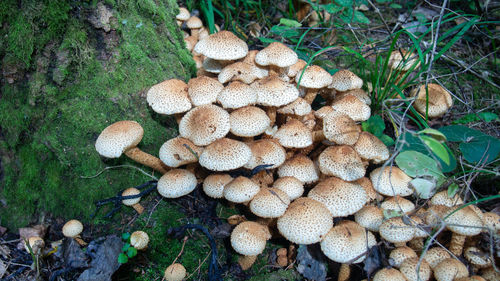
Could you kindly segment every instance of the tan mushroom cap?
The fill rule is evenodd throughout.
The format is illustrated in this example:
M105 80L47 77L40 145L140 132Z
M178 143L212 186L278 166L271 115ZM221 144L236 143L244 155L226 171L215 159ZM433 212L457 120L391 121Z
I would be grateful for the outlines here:
M362 101L356 97L351 95L347 95L339 99L336 99L331 105L333 109L337 111L345 114L355 121L364 121L368 120L371 115L371 110L369 106Z
M278 143L274 141L267 139L261 139L246 144L251 148L252 155L250 160L243 166L248 169L252 169L258 166L263 165L272 165L266 169L272 169L276 168L280 166L285 162L286 158L286 153L284 148Z
M188 85L184 82L180 80L176 79L170 79L162 82L153 86L148 90L146 99L149 105L155 112L168 115L185 112L191 109L192 105L189 99L188 94Z
M329 88L333 88L338 91L345 91L362 88L363 83L362 79L352 72L344 69L345 70L340 70L335 73L332 77L332 81L329 86Z
M295 86L280 79L275 76L270 76L263 79L257 80L250 85L257 94L257 103L266 106L272 106L277 107L285 105L290 103L296 100L299 96L299 91Z
M255 62L260 65L266 66L268 65L272 65L280 67L287 67L293 65L298 61L298 57L296 53L291 49L287 46L282 43L278 42L273 42L263 49L259 51L255 57Z
M291 115L302 116L309 114L312 110L311 105L304 100L304 99L299 97L294 101L293 102L278 109L277 112L281 114Z
M250 221L246 221L241 223L235 227L231 234L231 244L234 250L238 253L242 255L250 256L254 256L262 253L265 247L267 240L271 238L271 235L267 227L255 222Z
M205 105L196 107L185 114L182 118L179 124L179 132L180 136L191 140L195 145L204 146L224 137L229 132L230 128L229 113L223 109L215 105Z
M263 133L269 126L271 122L265 111L257 107L253 106L248 106L237 109L230 114L230 132L237 136L244 137L252 137L257 136Z
M206 57L205 58L202 63L202 66L205 71L210 73L217 74L221 72L223 68L227 65L227 62L225 61L220 61Z
M494 233L500 231L500 216L497 214L493 212L485 212L482 219L484 227L488 228L490 230ZM484 230L482 231L486 232L489 230Z
M458 194L456 194L452 197L448 197L448 193L447 189L437 193L430 200L432 205L444 205L448 207L452 207L454 206L463 204L463 201Z
M366 177L364 177L354 181L357 183L361 185L364 189L366 193L368 198L368 202L370 202L374 200L379 200L379 201L383 200L383 196L377 193L377 192L373 187L373 185L370 179Z
M136 146L142 139L144 131L141 125L134 121L118 121L105 128L98 137L95 144L96 151L102 156L109 158L116 158L120 157L122 153L131 148Z
M188 85L188 94L191 101L194 106L199 106L201 105L215 103L217 99L218 94L221 92L224 87L220 82L215 79L205 76L201 76L189 80Z
M318 175L318 171L312 160L308 157L301 154L299 154L285 161L278 169L278 173L279 177L293 176L302 182L307 184L312 183L318 180L319 176Z
M196 36L186 36L188 37L184 37L184 41L186 45L186 50L187 48L190 52L193 49L195 44L197 43L198 39Z
M386 161L389 157L389 151L386 145L382 141L372 134L368 132L361 132L357 141L354 145L353 148L359 155L362 159L373 160L373 162L377 164Z
M432 272L430 267L428 263L423 259L420 263L418 257L413 257L405 260L401 265L399 269L404 276L405 276L408 281L426 281L430 279Z
M418 258L418 256L416 252L412 249L411 248L406 246L401 246L403 247L398 247L394 249L390 252L389 258L393 260L392 261L391 263L394 267L399 268L404 261L409 258Z
M223 193L225 199L231 202L238 203L244 203L250 201L260 190L259 185L246 177L240 176L230 182L226 184L224 188Z
M198 29L204 26L202 22L197 16L191 16L186 22L187 27L190 29Z
M459 209L460 207L456 206L449 209L444 222L447 222L447 228L451 231L458 234L468 236L473 236L479 234L483 225L481 220L479 216L475 213L473 209L469 206Z
M482 277L477 275L472 275L474 276L466 277L465 277L454 279L454 281L487 281L486 279ZM492 280L494 280L494 281L498 280L498 278ZM500 277L499 275L498 277Z
M62 229L62 232L65 237L69 237L73 238L79 235L83 230L83 225L80 221L73 219L65 223Z
M223 138L218 140L217 140L206 147L199 158L200 165L212 171L226 171L236 169L246 164L250 159L252 155L251 149L245 143L235 140L227 138Z
M367 232L363 227L353 221L345 220L333 227L326 235L320 244L322 252L330 259L339 263L360 263L365 259L365 255L361 255L368 251L373 246L377 244L375 238L371 232Z
M29 237L27 243L24 244L25 248L25 250L29 253L30 253L30 249L31 247L31 252L35 255L39 255L44 247L45 247L45 243L43 239L41 237L37 236L31 236L33 237ZM29 249L28 247L29 244Z
M315 65L309 65L303 73L299 73L295 76L295 80L298 84L300 79L300 86L307 88L318 89L326 87L332 83L332 76L325 70L319 66Z
M464 256L474 267L479 268L486 268L491 266L492 262L489 254L484 252L478 248L476 247L468 247L464 252Z
M400 169L394 166L388 167L380 167L374 170L370 174L370 178L372 182L374 189L378 192L384 195L389 196L394 196L398 195L403 197L411 195L414 191L409 187L409 183L412 179L407 175Z
M197 185L197 181L195 175L191 172L187 170L183 169L173 169L164 174L158 181L157 185L157 189L160 194L164 197L169 198L177 198L188 194L194 190Z
M257 101L257 95L255 91L248 85L244 83L238 81L234 81L225 87L218 95L217 100L224 108L240 108L249 105L254 105Z
M231 81L240 81L244 83L249 84L258 79L262 79L268 75L268 70L260 68L253 64L248 63L244 62L237 62L226 66L219 72L218 79L220 83L225 83Z
M371 105L371 99L368 93L361 89L354 89L343 92L338 92L335 97L335 100L340 99L344 97L349 95L354 96L360 100L367 105Z
M414 64L418 64L417 68L420 63L417 56L413 53L411 53L408 51L400 49L401 50L396 50L391 52L389 59L388 66L392 68L393 69L398 69L404 71L408 71Z
M370 205L365 205L364 207L355 213L354 217L356 222L363 227L371 231L378 232L379 228L383 221L384 217L382 209L376 206Z
M324 106L323 106L317 110L314 111L314 116L319 119L324 119L331 114L335 114L335 112L331 106L326 105Z
M209 58L217 60L236 60L242 58L246 56L248 52L248 45L242 40L232 33L228 31L220 31L209 36L199 41L196 45L194 49L197 52Z
M407 214L415 210L415 204L411 201L404 198L400 196L393 196L395 197L390 197L383 201L380 206L383 210L390 211L395 211L401 214Z
M301 197L292 202L283 216L279 217L277 223L277 227L280 233L288 240L294 243L301 244L312 244L321 241L328 232L333 227L333 217L329 210L321 203L313 199L305 197Z
M176 19L178 20L185 21L189 19L190 17L190 12L185 8L184 7L180 7L179 9L179 13L176 15Z
M137 249L137 250L141 250L146 248L149 242L149 237L147 233L143 231L135 231L131 234L130 239L130 245Z
M287 71L286 71L288 76L291 78L295 77L297 74L301 73L303 69L307 64L308 63L301 59L297 59L299 60L294 64L288 67Z
M185 138L180 137L176 137L169 140L163 144L160 148L159 153L159 157L167 166L176 168L177 167L191 163L197 162L199 156L202 152L204 148L196 146L193 142ZM194 156L193 152L196 154Z
M468 277L469 273L466 266L458 260L453 258L447 258L439 263L434 269L434 276L437 281L452 281L458 278Z
M262 218L276 218L282 216L285 212L287 208L290 203L290 199L286 193L278 189L274 188L262 188L253 198L250 203L249 206L252 213Z
M325 116L323 120L323 131L324 135L328 140L333 142L337 144L354 145L359 138L359 134L361 130L360 126L355 123L348 115L340 113L334 111Z
M302 196L304 192L304 183L292 176L284 176L286 177L281 177L276 180L273 184L273 188L275 188L283 191L289 196L290 200L294 200Z
M500 280L500 273L497 272L494 267L491 267L484 269L481 271L482 277L488 281L496 281Z
M354 149L350 146L344 145L338 146L329 146L319 155L318 160L320 171L325 175L338 177L346 181L353 181L364 177L366 171L361 159Z
M304 148L308 146L312 145L312 133L303 123L296 119L291 118L286 124L282 125L274 135L274 138L278 140L281 145L287 148Z
M398 270L393 268L383 268L376 273L373 279L373 281L407 281L407 280L403 274Z
M331 177L321 181L312 189L308 192L308 197L316 200L322 203L327 207L334 217L344 217L355 213L361 209L366 204L367 200L366 192L364 190L360 185L352 182L348 182L336 177Z
M451 258L451 256L448 252L448 251L443 248L439 247L432 247L434 248L430 248L426 253L425 252L424 259L430 266L433 269L441 262L446 259Z
M140 194L141 191L136 188L133 187L125 189L122 193L121 196L130 196ZM131 206L140 202L141 197L137 197L139 198L128 199L122 200L122 203L127 206Z
M436 225L440 224L442 220L446 215L447 214L450 207L448 207L444 205L433 205L428 208L427 209L424 214L424 221L429 225Z
M413 105L421 114L426 114L426 109L428 115L430 118L439 117L445 114L448 110L453 105L453 101L451 95L444 88L437 84L432 84L428 84L428 90L426 94L425 85L421 86L413 92L413 96L417 96Z
M182 264L176 263L173 264L167 267L164 273L164 277L166 281L182 281L186 276L186 271L185 267Z
M406 224L402 219L402 217L392 217L381 224L379 228L379 232L381 236L386 240L392 243L402 243L410 241L414 237L416 228L412 226Z
M212 198L223 198L224 196L223 192L226 185L234 179L228 174L211 174L205 178L203 184L203 189L204 191L207 195L208 196Z

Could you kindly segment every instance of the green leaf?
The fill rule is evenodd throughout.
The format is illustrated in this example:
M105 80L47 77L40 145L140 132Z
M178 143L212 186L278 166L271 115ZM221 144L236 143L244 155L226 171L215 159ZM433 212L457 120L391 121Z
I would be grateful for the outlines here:
M385 124L381 116L377 115L373 115L366 121L362 122L362 130L368 132L378 137L382 136L383 132L385 129Z
M437 164L435 160L430 157L423 154L419 152L415 151L408 150L400 153L395 159L396 163L400 169L402 169L405 173L411 177L418 177L429 176L433 177L437 180L444 177Z
M261 37L256 37L263 43L269 44L274 42L278 42L280 41L271 38Z
M385 134L383 134L383 135L378 138L385 144L385 145L389 147L389 146L393 146L395 143L395 142L392 138Z
M465 124L473 122L483 121L485 122L500 121L500 119L498 115L494 113L490 112L481 112L479 113L471 113L466 115L459 119L452 122L452 124Z
M126 253L129 258L131 258L137 255L137 249L133 247L132 247L128 248L128 249Z
M454 197L459 190L459 186L455 183L453 183L449 185L447 190L447 194L449 198L450 198Z
M355 10L354 12L354 16L353 18L354 22L356 22L365 24L369 24L372 22L360 11Z
M383 211L383 215L385 219L389 219L393 217L398 217L403 215L403 212L398 210L390 209L384 209Z
M123 264L127 263L128 262L128 258L127 255L123 254L125 253L120 253L118 257L118 263Z
M345 7L352 7L353 3L353 1L351 0L336 0L334 1L340 5L340 6Z
M301 27L302 25L302 24L295 20L285 18L281 18L279 23L285 26L292 27Z
M450 158L448 154L448 152L443 144L435 139L431 137L427 136L420 136L421 140L427 145L432 152L446 164L449 165L450 163Z
M300 34L298 30L294 28L286 27L288 26L282 26L276 25L272 27L270 31L275 34L279 36L281 36L285 38L298 37Z
M403 7L399 4L393 3L389 5L391 8L396 9L400 9Z
M418 134L425 134L430 136L439 141L446 141L446 136L442 133L439 131L435 129L430 128L426 128L426 129L419 131Z
M128 241L131 235L131 234L127 232L122 234L122 238L123 240Z
M124 252L128 250L131 246L129 243L125 243L122 248L123 253Z
M422 178L416 178L410 181L410 185L415 189L416 193L417 196L422 199L428 199L432 197L435 193L436 185L436 181L434 180Z

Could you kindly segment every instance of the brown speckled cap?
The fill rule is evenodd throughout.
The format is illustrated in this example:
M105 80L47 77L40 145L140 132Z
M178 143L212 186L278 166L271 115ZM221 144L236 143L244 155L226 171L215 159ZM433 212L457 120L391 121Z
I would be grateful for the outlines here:
M250 201L260 190L259 185L246 177L241 176L234 179L225 186L223 192L224 198L231 202L236 203L244 203Z
M180 136L189 139L195 144L201 146L207 145L218 139L222 138L229 132L230 128L229 115L227 111L215 105L204 105L195 108L186 113L182 118L179 124L179 132Z
M389 151L386 145L382 141L372 134L368 132L361 132L357 141L353 147L362 159L371 160L375 163L381 163L385 161L389 158Z
M130 239L130 245L137 249L137 250L141 250L146 248L149 242L149 237L147 233L143 231L135 231L131 234Z
M332 77L332 82L329 87L329 88L333 88L338 91L346 91L354 89L358 89L362 87L363 83L362 79L360 78L355 74L348 70L338 70Z
M197 156L199 156L203 150L203 148L197 146L192 142L185 138L180 137L176 137L169 140L163 144L160 148L159 153L159 157L163 163L170 167L174 167L174 168L191 163L194 163L198 161ZM194 156L193 152L196 154Z
M242 137L252 137L257 136L263 133L268 128L270 124L270 120L265 111L257 107L253 106L248 106L237 109L230 114L230 132L235 135Z
M283 164L286 159L286 153L284 148L278 143L274 141L267 139L261 139L246 144L250 147L252 152L252 156L250 160L246 163L244 167L248 169L252 169L260 165L273 165L267 168L269 169L273 169L278 167Z
M184 82L180 80L176 79L171 79L162 82L151 87L147 93L146 99L149 105L157 113L169 115L178 113L182 113L188 111L192 106L191 102L188 96L188 85Z
M183 169L173 169L164 174L158 181L157 185L157 189L160 194L164 197L169 198L177 198L185 195L190 193L196 188L197 182L195 175L191 172L187 170Z
M212 171L226 171L236 169L246 164L251 159L251 150L245 143L235 140L227 138L223 138L214 142L206 147L199 158L200 165Z
M201 105L215 103L218 95L224 87L220 82L215 79L205 76L201 76L189 80L188 85L188 91L189 97L191 101L194 106L199 106Z
M346 181L353 181L364 177L366 171L361 159L354 149L350 146L346 145L342 145L338 146L329 146L318 156L318 164L321 172L326 175L338 177Z
M242 40L232 33L228 31L220 31L209 36L199 41L196 45L194 49L197 52L209 58L217 60L236 60L242 58L246 56L248 52L248 45Z
M299 180L304 183L312 183L318 180L319 176L318 175L319 172L312 160L308 157L301 154L298 154L287 160L278 168L278 173L279 177L293 176Z
M285 105L291 103L299 97L299 91L295 86L280 79L275 76L271 76L260 80L258 80L252 83L251 86L257 93L257 103L266 106L273 106L277 107Z
M297 178L290 176L284 176L286 177L281 177L276 180L273 184L273 188L279 189L283 191L289 196L290 200L294 200L300 197L301 197L304 192L304 183L297 179Z
M271 238L270 233L266 226L264 226L256 222L246 221L241 223L235 227L231 234L231 245L235 251L242 255L251 256L257 255L263 252L267 240Z
M248 85L244 83L238 81L234 81L225 87L218 95L217 100L224 108L230 108L230 109L243 107L249 105L254 105L257 101L257 93Z
M223 192L225 185L232 181L234 179L228 174L211 174L204 179L203 184L203 189L204 191L209 197L214 198L223 198Z
M356 97L352 95L346 95L336 100L331 104L332 108L337 111L345 114L355 121L364 121L368 120L371 115L371 110L369 106L362 101Z
M307 88L311 88L316 89L324 88L332 83L332 76L325 70L319 66L315 65L310 65L304 70L303 75L299 72L295 77L295 81L298 83L300 79L300 86Z
M355 123L348 115L337 112L333 110L331 113L326 115L323 120L323 132L325 137L329 140L337 144L354 145L358 139L361 130L360 126Z
M252 213L262 218L276 218L282 216L290 203L290 199L286 193L278 189L274 188L261 188L259 192L254 196L249 205L250 209Z
M98 137L95 144L95 147L98 153L103 156L109 158L116 158L120 157L122 153L128 149L136 146L142 139L144 131L141 125L134 121L118 121L105 128Z
M249 63L241 62L237 62L224 67L221 71L218 76L219 83L225 83L231 81L241 81L247 84L251 84L254 80L263 78L267 76L268 72L266 69L260 68L255 65Z
M309 114L312 110L311 105L304 100L304 99L299 97L294 101L293 102L278 109L277 112L281 114L293 115L302 116Z
M417 97L413 105L420 113L425 114L428 105L428 116L432 118L437 117L444 115L453 104L453 100L449 92L447 92L444 88L437 84L432 84L428 84L428 90L426 93L425 85L421 86L413 92L413 96Z
M387 167L380 167L374 170L370 174L370 178L372 182L374 189L378 192L384 195L389 196L393 196L397 195L404 196L410 196L413 192L409 185L411 178L407 175L400 169L394 166L389 166Z
M298 57L296 53L291 49L287 46L282 43L278 42L273 42L265 48L258 52L255 58L255 62L260 65L266 66L269 65L274 65L280 67L286 67L290 66L294 64L298 61Z
M312 137L312 133L303 123L296 119L290 119L286 124L282 125L274 135L274 138L278 140L281 145L288 148L304 148L313 144Z

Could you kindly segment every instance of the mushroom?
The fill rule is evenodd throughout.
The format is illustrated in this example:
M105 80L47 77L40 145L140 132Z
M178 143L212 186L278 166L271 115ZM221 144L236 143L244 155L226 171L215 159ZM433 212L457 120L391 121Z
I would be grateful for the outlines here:
M155 85L150 88L147 93L146 99L150 107L156 112L160 114L170 115L174 114L178 122L181 114L191 109L192 105L188 95L188 85L183 81L176 79L169 79Z
M231 202L236 203L244 203L250 201L260 190L259 185L254 182L246 177L240 176L227 183L224 187L223 194L225 199Z
M404 276L405 276L408 281L426 281L430 279L432 271L428 263L424 260L420 261L418 257L413 257L404 260L401 265L399 269Z
M381 203L380 208L381 207L383 211L396 212L401 215L404 214L409 214L409 213L414 211L415 209L415 204L409 200L406 199L400 196L396 196L388 198L386 200Z
M206 195L207 194L209 197L214 198L222 198L224 197L223 192L224 188L227 184L233 180L233 178L228 174L211 174L204 179L203 184L203 189Z
M238 258L238 263L243 271L250 269L255 262L257 258L257 255L250 255L252 256L244 255L239 255Z
M347 115L355 121L365 121L369 119L371 115L371 110L369 106L362 101L356 97L352 95L347 95L340 98L334 100L331 106L335 110L339 112Z
M201 105L215 103L220 92L223 90L224 86L220 82L215 79L205 76L200 76L189 80L188 84L188 94L189 98L194 106L199 106Z
M298 57L296 53L291 49L287 46L280 42L273 42L266 47L258 52L255 57L255 62L260 65L265 66L269 66L272 71L269 75L276 75L282 78L289 78L285 73L287 67L294 65L298 61Z
M368 132L361 132L357 141L353 147L354 149L362 159L370 160L377 164L382 163L389 158L389 151L386 145L382 141L372 134Z
M361 130L360 126L355 123L348 115L333 110L323 118L323 133L325 138L337 144L354 145L358 139Z
M220 61L224 65L228 65L231 61L243 58L247 55L248 51L248 45L242 40L232 33L228 31L220 31L202 39L194 46L194 51L203 55L209 59ZM205 61L204 63L204 69L205 67Z
M437 193L432 197L430 201L432 205L444 205L448 207L451 207L463 204L463 201L458 194L456 194L452 197L448 197L448 193L447 189Z
M278 167L282 165L286 159L286 153L284 148L277 142L272 140L266 139L261 139L247 143L251 150L252 154L250 160L243 166L248 169L253 169L261 165L271 165L265 169L273 169Z
M263 252L266 244L267 240L271 238L271 235L267 227L258 223L250 221L245 221L236 226L232 231L230 240L233 248L236 252L242 255L249 256L255 256Z
M185 267L181 264L177 263L174 263L167 267L164 273L164 277L166 281L182 281L186 276L186 271Z
M373 278L373 281L407 281L406 277L398 270L393 268L383 268L377 272Z
M83 224L79 221L74 219L65 223L62 229L62 232L65 237L67 237L75 239L77 243L81 246L84 246L88 244L82 240L80 236L80 235L83 230Z
M437 84L431 83L427 85L427 91L425 85L421 85L418 89L416 89L412 92L412 96L415 96L414 106L420 114L427 115L431 118L441 117L443 115L452 107L453 101L451 95L444 88Z
M372 182L374 189L378 192L384 195L389 196L410 196L413 192L409 185L411 178L407 175L400 169L394 166L390 166L388 167L381 167L377 168L370 173L370 178Z
M225 83L231 81L241 81L247 84L253 83L252 82L257 79L262 79L268 75L268 71L257 66L253 64L244 62L238 62L227 65L223 68L218 75L218 79L220 83Z
M127 206L132 206L136 211L138 214L142 214L144 210L144 208L139 202L141 198L142 197L137 197L139 198L128 199L122 200L122 203ZM129 196L136 195L140 194L140 190L136 189L138 188L131 187L126 189L122 192L121 196Z
M236 169L242 167L250 160L252 153L250 148L245 143L235 140L227 138L223 138L215 141L206 147L198 159L201 166L212 171L227 171Z
M329 146L319 155L318 160L319 169L325 175L338 177L346 181L354 181L364 177L366 171L361 159L354 149L350 146L346 145L341 145L339 146ZM365 201L367 199L365 193Z
M286 177L281 177L276 180L273 184L273 188L275 188L284 191L289 197L291 201L292 201L300 197L301 197L304 192L304 183L292 176L284 176Z
M355 74L348 70L343 69L338 71L333 75L332 76L332 81L329 85L328 88L332 88L338 91L343 92L350 90L362 88L363 82L361 78L360 78Z
M253 106L248 106L237 109L230 114L230 132L237 136L243 137L247 140L253 140L253 137L262 134L268 128L270 124L270 120L265 111L257 107Z
M287 160L278 168L278 176L281 177L292 176L304 183L307 184L315 182L319 179L318 170L310 158L301 154L298 154Z
M290 119L286 124L282 125L274 135L273 137L278 140L281 145L287 148L305 148L313 144L311 131L306 127L303 123L296 119Z
M200 106L194 108L185 114L180 121L179 126L179 135L190 140L196 145L201 146L205 146L210 144L216 140L224 137L229 132L230 128L229 113L225 110L215 105L209 104Z
M415 233L415 227L407 224L403 221L402 217L393 217L386 220L380 225L379 230L381 237L390 242L395 244L397 247L404 246L406 242L410 241L414 237Z
M249 105L254 105L257 101L257 95L255 91L248 85L244 83L238 81L234 81L228 85L221 91L217 97L217 102L221 104L223 108L230 109L234 109L243 107Z
M197 181L195 175L191 172L187 170L183 169L173 169L163 175L158 181L157 185L157 189L161 196L168 198L176 198L181 197L188 194L194 190L197 185Z
M285 212L290 203L290 199L286 193L278 189L274 188L261 188L259 192L254 196L249 205L251 212L256 215L262 218L276 218L282 216Z
M449 209L447 214L444 219L446 223L448 229L453 232L449 248L451 252L457 256L461 256L466 236L473 236L477 235L481 232L483 224L480 218L471 207L472 206L468 206L464 208L458 207L454 207Z
M295 75L295 80L298 85L300 81L300 86L306 89L306 93L304 99L307 103L312 104L319 90L319 89L327 87L328 85L332 83L332 77L327 71L320 67L316 65L311 65L304 69L300 74Z
M149 237L147 233L143 231L135 231L131 234L130 239L130 245L137 249L138 250L144 250L147 248L149 241Z
M142 139L144 131L140 124L134 121L118 121L105 128L98 137L95 144L95 148L100 155L109 158L119 158L123 153L133 160L146 166L150 167L163 174L168 170L164 165L160 159L156 157L144 152L137 147L137 145Z
M463 263L456 259L452 258L447 258L440 262L434 269L434 276L437 281L452 281L456 279L464 277L468 277L469 273L466 267Z
M40 255L40 254L45 246L45 244L44 240L40 237L36 236L31 236L33 237L29 237L24 246L25 246L25 250L29 253L31 253L35 255L35 256ZM31 252L30 250L31 248Z
M446 259L451 258L451 256L446 249L439 247L434 247L429 249L428 249L423 258L430 266L433 270L439 263Z
M196 145L188 139L180 137L176 137L171 139L170 139L161 146L159 152L159 157L163 163L170 167L175 168L184 165L197 162L199 156L204 149Z
M397 247L390 252L389 258L393 261L389 262L395 267L399 269L401 265L406 259L413 258L418 258L417 254L414 250L409 247L405 246L401 247Z
M378 232L380 226L384 220L384 216L381 208L371 205L365 205L364 207L355 213L355 221L363 227L371 231Z

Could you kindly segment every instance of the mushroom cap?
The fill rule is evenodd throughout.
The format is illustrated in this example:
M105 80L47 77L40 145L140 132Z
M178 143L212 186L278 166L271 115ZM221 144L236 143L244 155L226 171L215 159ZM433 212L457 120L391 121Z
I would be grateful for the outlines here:
M220 83L225 83L231 81L241 81L244 83L249 84L253 82L254 80L263 78L267 76L268 72L266 69L260 68L253 64L244 62L237 62L226 66L219 72L218 79Z
M188 139L180 137L176 137L169 140L163 144L160 148L159 153L159 157L163 163L170 167L174 167L175 168L186 164L193 163L197 162L199 155L203 152L203 148L197 146L192 142ZM193 152L196 154L194 156Z
M263 165L273 165L266 169L272 169L276 168L280 166L285 162L286 158L286 152L284 148L278 143L269 139L261 139L246 144L250 147L252 154L250 160L243 166L248 169L253 169L258 166Z
M141 191L136 188L133 187L125 189L122 193L121 196L128 196L140 194ZM131 206L135 204L139 203L139 202L141 198L139 196L138 198L121 200L124 205Z
M372 247L376 245L376 240L372 233L366 230L358 224L352 221L345 220L330 229L320 244L323 252L328 258L336 262L343 263L360 263L365 259L365 255L361 255L366 252Z
M370 174L370 178L372 182L374 189L378 192L384 195L389 196L394 196L398 195L403 196L410 196L413 192L409 185L411 178L407 175L400 169L394 166L389 167L380 167L374 170Z
M371 110L369 106L358 98L352 95L346 95L336 100L331 104L332 108L337 111L345 114L355 121L364 121L368 120L371 115Z
M437 84L432 84L428 84L428 91L426 95L425 85L421 86L413 92L413 96L417 96L413 105L420 113L425 114L427 106L428 104L428 108L427 112L429 117L432 118L439 117L445 114L448 110L453 105L453 101L451 95L444 88Z
M449 209L445 217L445 221L449 230L455 233L467 236L473 236L477 235L481 232L482 222L480 218L473 209L469 206L463 208L456 206Z
M278 140L281 145L287 148L304 148L313 144L312 133L303 123L296 119L292 118L286 123L280 127L273 137Z
M398 270L393 268L382 268L382 269L378 271L375 275L373 279L373 281L407 281L407 280L403 274Z
M168 115L185 112L191 109L192 105L189 99L188 94L188 85L184 82L178 79L169 79L157 84L153 86L148 90L146 99L149 105L155 112Z
M209 197L214 198L223 198L224 196L223 192L224 188L227 184L233 180L233 178L228 174L211 174L205 178L203 182L203 189L204 191Z
M295 77L298 73L300 73L307 64L308 63L301 59L297 59L299 60L294 64L288 67L287 71L287 75L291 78Z
M430 279L432 271L428 263L424 259L419 263L419 257L413 257L405 260L401 265L399 269L404 276L405 276L408 281L426 281ZM418 267L418 272L416 271Z
M414 237L416 228L414 226L408 225L402 220L402 217L393 217L387 220L386 220L380 225L379 230L380 235L386 240L392 243L401 243L410 241Z
M245 221L237 225L233 230L231 234L231 244L234 250L238 253L242 255L250 256L254 256L262 253L265 247L267 240L271 238L271 235L267 227L256 222L249 221Z
M454 206L463 204L463 201L458 194L455 194L452 198L448 197L448 193L447 189L437 193L430 200L432 205L444 205L448 207L452 207Z
M290 203L290 199L286 193L278 189L274 188L261 188L259 192L254 196L249 205L251 212L258 216L262 218L276 218L282 216L285 212L287 208Z
M438 225L442 220L448 212L448 211L450 207L448 207L444 205L431 205L424 213L424 221L429 225Z
M332 214L335 217L344 217L355 213L361 209L367 202L366 193L360 185L352 182L348 182L336 177L331 177L321 181L312 189L308 192L308 197L316 200L324 204Z
M177 198L188 194L196 188L197 184L197 180L194 174L188 170L182 169L172 169L166 173L158 180L157 187L158 192L164 197L169 198Z
M401 214L407 214L415 210L415 204L411 201L399 196L393 196L395 197L390 197L383 201L380 206L383 210L390 211L390 210L395 211Z
M62 232L65 237L69 237L73 238L79 235L83 230L83 225L80 221L73 219L65 223L62 229Z
M25 249L29 254L30 252L30 250L29 249L30 247L33 253L33 254L38 255L45 246L45 242L44 241L41 237L37 236L31 236L33 237L29 237L27 243L24 244L25 248ZM29 244L29 248L28 247Z
M131 234L130 239L130 245L137 249L137 250L141 250L146 248L149 242L149 237L147 233L143 231L135 231Z
M223 68L227 65L227 61L221 61L205 57L205 58L202 63L202 67L205 71L210 73L217 74L221 72Z
M465 277L454 279L454 281L487 281L486 279L482 277L477 275L472 275L474 276L466 277ZM498 280L498 278L494 279L492 280Z
M300 197L301 197L304 192L304 183L292 176L284 176L286 177L281 177L276 180L273 184L273 188L275 188L283 191L289 196L290 200L294 200Z
M439 247L435 247L428 249L424 256L424 259L430 266L433 269L442 261L446 259L451 258L451 256L448 252L448 251L443 248Z
M187 9L183 7L179 7L179 12L176 16L177 21L178 20L185 21L189 19L190 17L190 13Z
M367 229L371 231L378 232L379 228L383 221L384 217L382 209L376 206L370 205L366 205L355 213L355 220L358 224Z
M362 159L373 160L376 164L381 163L385 161L389 158L389 151L386 145L382 141L372 134L368 132L361 132L357 141L353 147L354 149Z
M354 181L359 184L364 188L368 198L368 202L370 202L374 200L383 200L383 196L377 193L377 192L373 187L373 185L370 179L366 177L364 177Z
M201 105L215 103L220 92L223 90L224 86L220 82L215 79L205 76L200 76L189 80L188 84L188 94L191 101L194 106L199 106Z
M338 144L354 145L358 139L360 131L361 131L360 126L355 123L348 115L340 113L334 111L326 115L323 119L323 131L324 135L328 140Z
M223 138L217 140L206 147L199 158L200 165L212 171L227 171L239 168L246 164L250 159L252 155L251 149L245 143L235 140L227 138Z
M333 227L333 217L329 210L321 203L311 198L301 197L292 202L283 216L277 219L277 227L280 233L288 240L294 243L301 244L312 244L321 241L328 232Z
M241 108L237 109L230 114L230 132L237 136L244 137L252 137L257 136L263 133L269 126L271 121L264 110L254 106L246 106Z
M338 71L333 75L332 76L332 81L330 84L329 88L333 88L338 91L345 91L362 88L363 83L362 79L352 72L348 70L343 69Z
M238 203L244 203L250 201L260 190L259 185L246 177L240 176L231 181L225 185L223 192L224 198L231 202Z
M177 263L174 263L167 267L164 273L164 277L166 281L182 281L186 276L186 271L185 267L181 264Z
M326 87L332 83L332 76L325 70L319 66L315 65L311 65L307 67L303 73L299 73L295 76L295 80L298 84L300 79L300 86L305 88L309 88L318 89Z
M270 106L279 107L291 103L299 97L299 93L298 89L291 84L284 81L275 76L268 76L268 77L258 80L252 83L251 86L257 94L257 103L266 106Z
M198 29L203 27L203 23L202 23L201 19L196 16L191 16L186 22L187 27L190 29Z
M409 258L418 258L418 256L416 252L412 249L411 248L406 246L401 246L403 247L398 247L394 249L390 252L389 258L392 259L393 263L391 263L394 267L399 268L404 261Z
M278 176L281 177L292 176L296 178L302 182L307 184L312 183L318 180L319 176L318 175L318 170L310 158L301 154L298 154L287 160L278 168Z
M255 91L248 85L244 83L238 81L234 81L225 87L219 94L216 100L221 104L223 108L240 108L249 105L255 104L257 101L257 95Z
M343 92L338 92L335 97L335 100L340 99L348 95L354 96L360 100L367 105L371 105L371 99L368 93L361 89L353 89Z
M314 111L314 116L319 119L324 119L331 114L335 114L336 113L331 106L326 105Z
M497 272L494 267L491 267L484 269L481 271L482 277L488 281L495 281L500 280L500 273Z
M242 58L246 56L248 52L248 45L231 32L227 31L220 31L209 36L199 41L196 45L194 49L197 52L209 58L217 60L236 60Z
M361 159L354 149L350 146L346 145L342 145L338 146L329 146L319 155L318 160L319 167L321 172L326 175L338 177L346 181L353 181L364 177L366 171Z
M311 105L304 100L304 99L299 97L294 101L293 102L278 109L277 112L281 114L291 115L302 116L309 114L312 110Z
M263 49L259 51L255 57L255 61L257 64L265 66L270 65L274 65L280 67L287 67L293 65L298 61L298 57L296 53L291 49L287 46L282 43L278 42L273 42Z
M485 227L491 230L493 233L496 232L500 231L500 216L497 214L493 212L485 212L482 219L484 227Z
M466 266L458 260L453 258L447 258L440 262L434 269L434 276L437 281L452 281L458 278L467 277L469 273Z
M408 71L415 63L420 64L418 60L418 56L417 56L413 53L411 53L408 51L400 49L401 50L395 50L391 52L389 59L388 66L392 68L393 69L398 69L404 71Z
M136 146L142 139L144 131L141 125L134 121L118 121L105 128L98 137L95 144L96 151L102 156L109 158L116 158L120 157L122 153L131 148Z
M492 262L490 256L486 253L476 247L467 247L464 252L464 256L474 267L479 268L486 268L491 266Z
M196 36L186 36L188 37L184 37L184 41L186 45L186 50L187 48L190 52L193 49L195 44L197 43L198 39Z
M196 107L185 114L182 118L179 124L179 132L180 136L191 140L195 145L204 146L224 137L229 132L230 128L229 113L223 109L215 105L210 104Z

